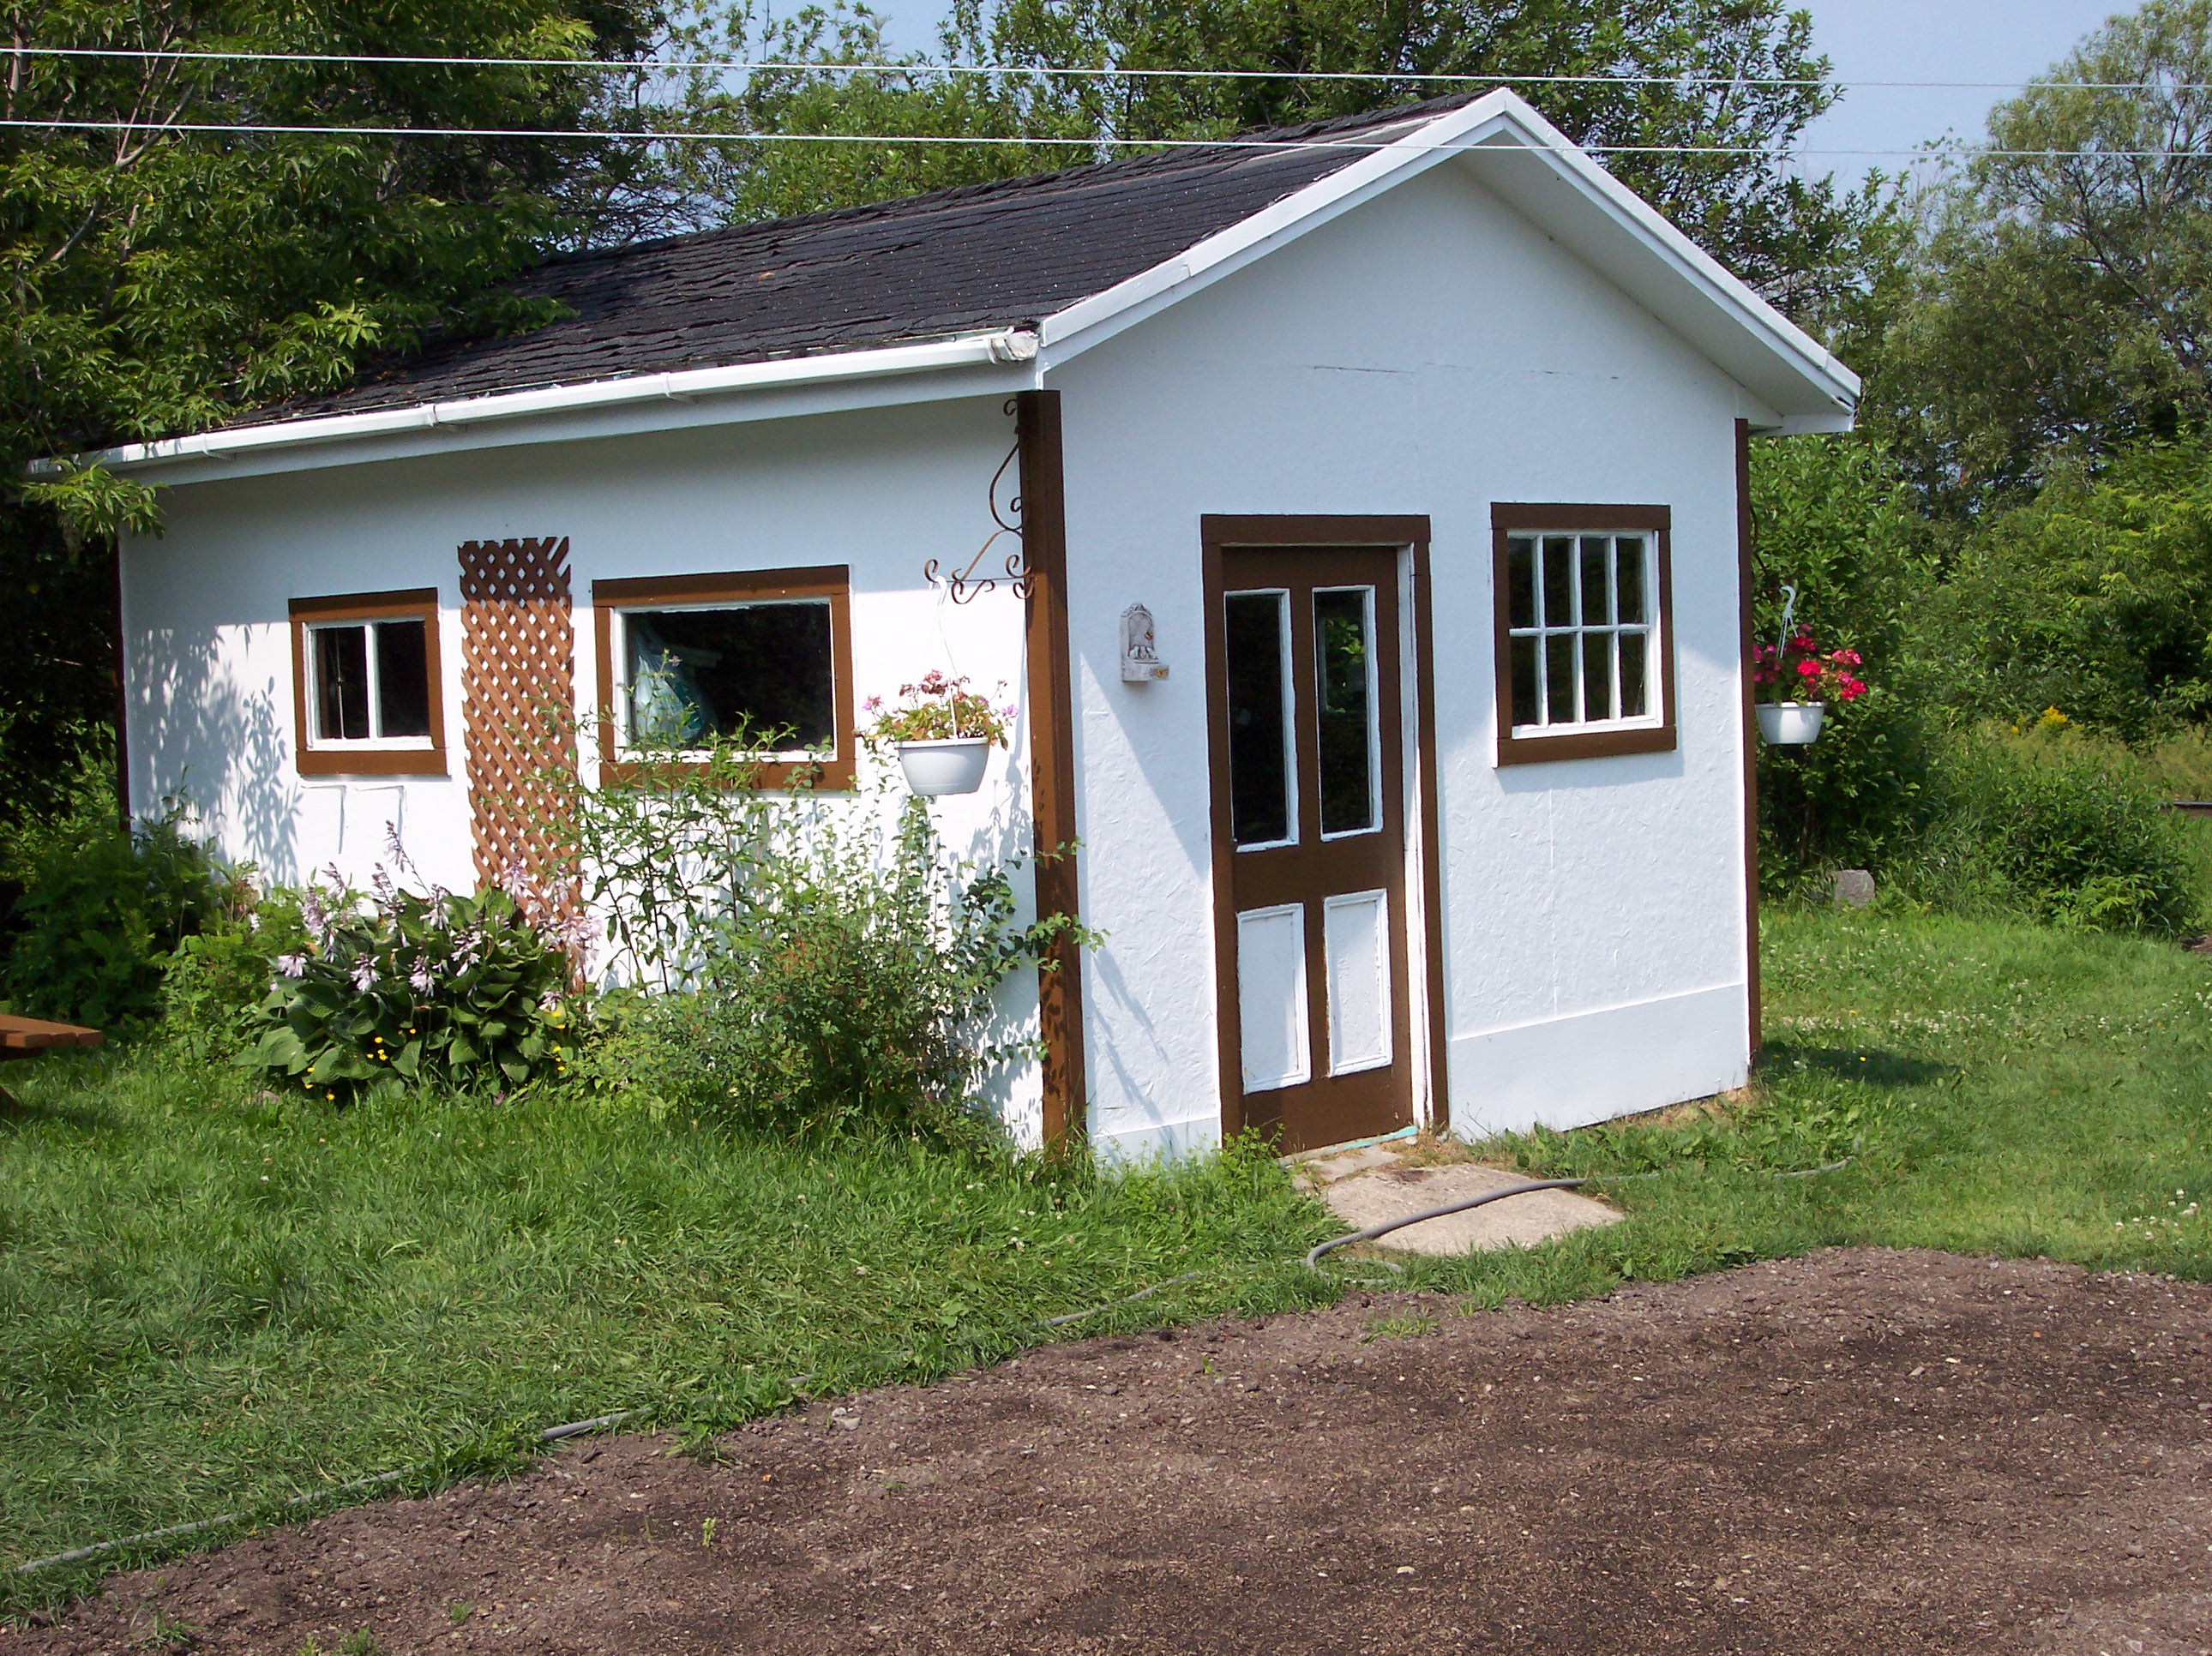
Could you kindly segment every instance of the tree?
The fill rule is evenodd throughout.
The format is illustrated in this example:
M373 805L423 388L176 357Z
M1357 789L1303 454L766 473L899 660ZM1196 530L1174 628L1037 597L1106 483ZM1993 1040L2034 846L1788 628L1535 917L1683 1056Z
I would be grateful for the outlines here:
M1875 377L1875 423L1899 444L1933 510L1960 516L2032 492L2064 456L2094 465L2144 438L2169 438L2205 419L2212 324L2212 0L2154 0L2088 36L2050 76L1992 112L1989 143L1929 195L1913 293L1891 325Z
M0 128L0 301L7 318L0 355L0 476L21 480L30 461L216 425L244 409L341 383L369 351L398 349L431 332L524 326L536 313L499 299L496 283L573 227L576 176L596 165L589 146L540 139L267 136L189 130L195 125L585 128L597 118L606 79L587 71L117 56L59 58L49 49L556 58L639 56L652 46L657 15L641 0L37 0L9 7L10 51L0 64L0 113L15 121L113 124ZM111 707L106 621L109 537L119 526L157 527L152 494L93 466L13 485L0 501L0 585L56 603L0 651L0 823L53 807L74 780L72 757L96 741Z

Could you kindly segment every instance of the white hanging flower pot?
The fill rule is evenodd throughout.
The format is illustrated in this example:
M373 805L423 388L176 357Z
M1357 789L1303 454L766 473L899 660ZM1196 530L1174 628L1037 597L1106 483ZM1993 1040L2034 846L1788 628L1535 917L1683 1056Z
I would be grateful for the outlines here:
M909 791L924 798L973 793L981 786L992 744L988 737L978 736L933 740L897 741L894 746Z
M1803 745L1816 742L1821 731L1825 709L1823 702L1791 702L1758 704L1756 712L1762 737L1767 743L1777 745Z

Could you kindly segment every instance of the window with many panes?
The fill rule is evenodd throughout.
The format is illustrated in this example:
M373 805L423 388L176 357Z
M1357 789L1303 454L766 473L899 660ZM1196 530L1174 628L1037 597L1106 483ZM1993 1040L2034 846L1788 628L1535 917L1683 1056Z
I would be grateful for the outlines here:
M599 670L602 760L615 766L643 751L664 755L702 751L715 738L738 737L765 761L763 780L786 780L793 766L819 767L817 786L850 786L854 745L847 569L836 567L596 582L592 587Z
M437 602L434 589L292 600L289 606L294 651L297 768L301 774L390 773L444 774L446 771L439 664Z
M1494 508L1500 763L1664 750L1674 745L1668 633L1670 589L1667 508L1524 505Z

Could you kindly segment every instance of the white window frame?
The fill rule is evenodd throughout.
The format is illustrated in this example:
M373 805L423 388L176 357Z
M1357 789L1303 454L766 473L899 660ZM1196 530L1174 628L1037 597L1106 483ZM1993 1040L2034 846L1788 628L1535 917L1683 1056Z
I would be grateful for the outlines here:
M434 732L416 737L386 737L381 735L380 667L374 638L364 637L368 718L373 734L363 738L323 736L319 728L322 701L317 634L360 629L366 634L380 625L413 622L428 628L434 625L434 619L407 615L394 616L308 621L302 625L307 640L303 670L307 677L308 747L318 752L428 751L436 745ZM434 695L429 701L433 725L437 717ZM426 648L426 676L434 658Z
M1296 687L1291 675L1296 670L1295 628L1291 604L1291 593L1288 587L1236 588L1223 594L1224 607L1234 598L1267 597L1277 599L1279 616L1279 687L1283 702L1282 722L1287 838L1237 845L1234 848L1237 854L1275 850L1299 844L1299 779L1297 754Z
M1376 589L1371 583L1354 583L1311 588L1312 598L1340 592L1363 593L1369 753L1367 772L1370 786L1370 822L1364 828L1320 832L1323 842L1333 842L1382 832L1385 817L1382 794L1381 709L1379 703ZM1319 764L1319 721L1323 712L1318 618L1315 619L1316 646L1314 664L1317 770ZM1319 791L1322 781L1317 773L1315 785Z
M1510 733L1517 740L1620 731L1659 730L1666 724L1661 660L1665 619L1660 600L1657 531L1647 529L1591 527L1507 530L1508 568L1516 544L1528 542L1536 548L1531 572L1536 624L1527 628L1507 624L1502 632L1510 651L1512 640L1535 639L1537 723L1510 723ZM1640 544L1646 622L1625 626L1616 621L1551 626L1545 613L1545 542L1563 539L1570 544L1571 601L1577 616L1587 613L1582 589L1581 541L1601 537L1612 543L1607 560L1607 615L1617 614L1618 543L1632 538ZM1585 707L1583 639L1597 632L1607 634L1613 665L1612 714L1605 719L1549 721L1549 640L1560 636L1575 639L1573 705L1579 715ZM1645 713L1628 717L1620 714L1622 687L1619 642L1623 633L1641 634L1646 640L1644 668ZM1509 705L1501 710L1501 721L1512 719L1515 710Z

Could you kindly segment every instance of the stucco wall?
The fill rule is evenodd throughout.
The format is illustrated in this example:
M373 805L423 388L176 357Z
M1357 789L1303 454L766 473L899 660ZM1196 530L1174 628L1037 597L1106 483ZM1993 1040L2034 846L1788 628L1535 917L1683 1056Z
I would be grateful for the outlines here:
M569 538L580 713L597 702L589 590L593 579L842 563L850 565L856 703L942 668L1022 701L1022 604L1004 587L960 608L944 604L921 580L925 560L963 567L991 531L985 490L1014 439L997 393L984 397L308 471L183 487L167 494L165 537L127 547L125 574L132 795L141 812L172 793L189 801L224 854L289 883L331 863L359 884L385 857L386 823L395 820L424 877L461 889L474 884L461 711L462 638L456 548L465 540L562 535ZM303 780L295 773L289 598L423 587L438 589L449 778ZM982 792L934 807L947 843L963 854L1001 854L1027 841L1026 721L1011 753L996 753ZM1001 1077L998 1093L1018 1131L1034 1141L1038 1120L1036 1075L1029 1066ZM1034 1025L1035 978L1023 973L1006 985L1001 1003L1010 1028Z
M1213 1142L1218 1126L1199 519L1204 513L1426 513L1431 518L1449 1113L1457 1131L1579 1123L1729 1089L1744 1079L1746 1028L1733 419L1747 409L1735 384L1509 207L1449 165L1359 208L1052 373L1063 393L1085 919L1112 938L1086 969L1091 1126L1101 1144L1135 1154ZM1490 508L1493 500L1662 503L1671 507L1680 748L1669 754L1499 768L1495 765ZM1116 616L1139 601L1152 610L1169 682L1127 686L1116 672Z

